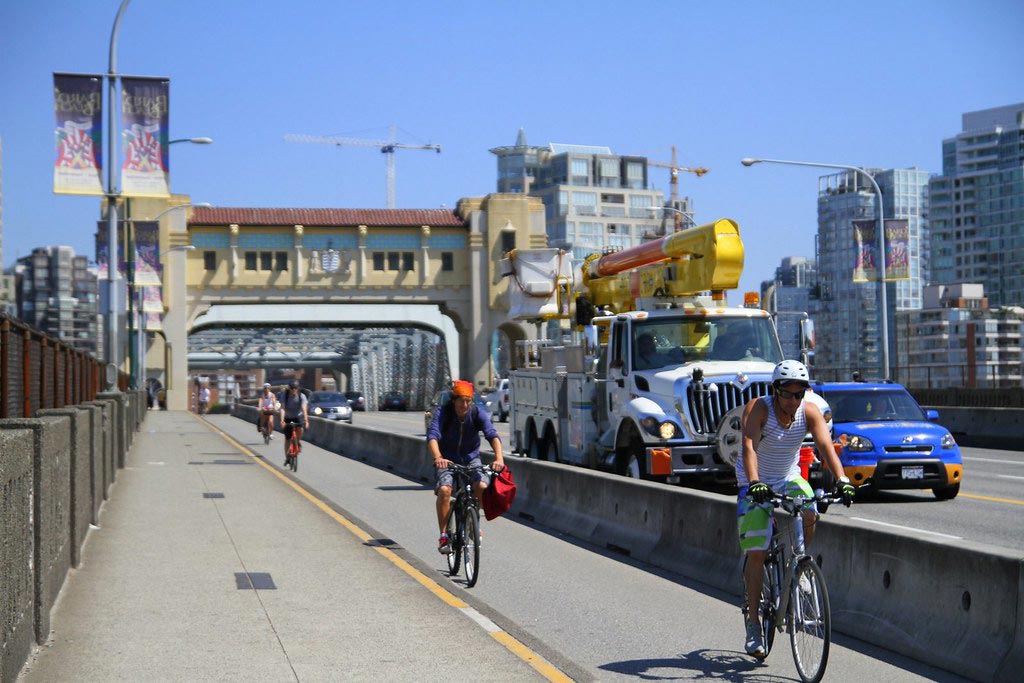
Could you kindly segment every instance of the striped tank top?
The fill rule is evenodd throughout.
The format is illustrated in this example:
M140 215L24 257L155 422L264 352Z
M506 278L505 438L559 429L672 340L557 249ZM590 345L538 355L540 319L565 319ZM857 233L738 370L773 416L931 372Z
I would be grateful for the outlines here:
M779 484L800 476L799 459L799 450L807 432L807 426L803 400L797 410L792 424L787 428L783 428L778 421L773 405L773 397L769 396L761 399L767 406L768 416L762 432L761 439L756 450L759 480L774 488ZM737 462L736 470L737 480L740 487L746 486L749 482L746 475L742 457Z

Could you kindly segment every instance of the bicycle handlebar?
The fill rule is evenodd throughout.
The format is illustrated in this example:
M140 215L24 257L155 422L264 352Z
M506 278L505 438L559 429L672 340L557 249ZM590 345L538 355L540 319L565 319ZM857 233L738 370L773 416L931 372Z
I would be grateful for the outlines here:
M790 496L783 494L773 493L772 497L769 502L773 508L783 508L785 511L795 515L807 504L814 502L816 503L835 504L843 502L843 496L832 493L820 492L811 497L799 496Z

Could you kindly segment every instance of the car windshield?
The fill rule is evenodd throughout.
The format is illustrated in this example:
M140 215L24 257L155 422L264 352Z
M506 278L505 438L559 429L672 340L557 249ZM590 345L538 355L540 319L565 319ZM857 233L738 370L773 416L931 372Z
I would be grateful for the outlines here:
M916 421L925 421L927 415L905 390L893 388L867 391L863 390L840 390L828 391L823 395L832 408L834 422L897 421L905 420Z
M316 402L341 402L345 400L344 396L342 394L334 392L315 392L311 397L311 401Z
M733 318L697 317L682 317L659 318L633 323L633 367L639 370L653 369L695 361L761 361L776 364L782 360L781 350L770 317Z

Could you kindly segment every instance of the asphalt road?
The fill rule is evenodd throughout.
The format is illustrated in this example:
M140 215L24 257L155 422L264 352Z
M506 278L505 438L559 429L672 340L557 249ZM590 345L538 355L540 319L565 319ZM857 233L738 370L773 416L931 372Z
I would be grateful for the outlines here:
M852 518L861 523L878 525L884 528L898 527L928 537L969 540L1024 552L1024 451L1012 451L961 447L964 463L964 478L959 496L951 501L937 501L930 490L885 491L877 492L862 491L854 506L849 509L834 505L826 514ZM386 412L355 413L355 423L417 435L424 434L423 411L411 411L406 413ZM509 444L509 423L495 423L504 445Z
M742 654L742 618L735 598L711 588L579 542L511 517L484 524L480 582L471 590L460 590L461 578L447 578L444 559L436 551L437 534L432 488L306 444L300 457L298 479L343 510L345 514L388 540L415 564L446 585L455 586L459 596L577 680L719 679L729 681L798 681L788 642L783 638L764 665ZM884 681L961 680L954 676L861 641L835 633L826 680L877 680ZM280 436L265 447L249 423L225 416L212 416L211 421L280 467L282 458ZM356 424L373 424L382 428L422 433L422 413L384 414L356 414Z

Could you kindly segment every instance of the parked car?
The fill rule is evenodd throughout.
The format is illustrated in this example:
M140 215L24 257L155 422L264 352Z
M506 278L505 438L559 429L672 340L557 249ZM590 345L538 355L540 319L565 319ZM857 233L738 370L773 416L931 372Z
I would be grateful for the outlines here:
M347 391L342 394L350 403L353 411L365 411L365 398L361 391Z
M424 413L424 418L425 430L429 429L434 413L438 407L446 403L450 400L451 389L444 389L435 393L434 397L428 405ZM479 394L474 394L474 405L480 409L486 411L490 416L490 410L488 402L483 399Z
M349 401L340 392L329 392L319 391L312 393L309 397L308 409L310 415L332 420L338 420L352 423L352 407Z
M380 406L380 410L384 411L386 410L407 411L407 401L404 395L399 392L388 392L382 398Z
M493 407L493 413L499 422L507 422L509 418L510 404L510 395L509 391L510 383L510 379L500 379L492 399Z
M959 493L963 465L960 450L954 438L947 429L937 424L938 412L933 410L924 411L903 386L893 383L850 382L815 384L814 389L824 397L832 409L834 435L844 469L855 486L869 485L877 489L931 489L938 500L951 500Z

